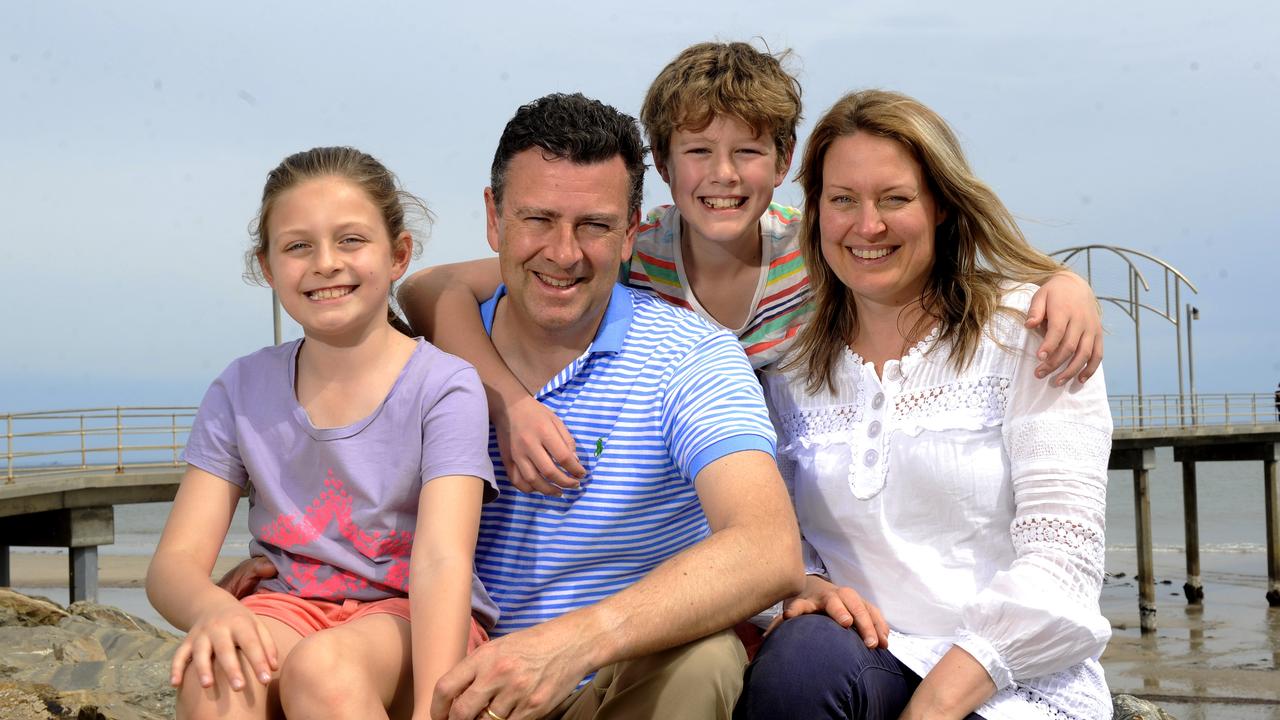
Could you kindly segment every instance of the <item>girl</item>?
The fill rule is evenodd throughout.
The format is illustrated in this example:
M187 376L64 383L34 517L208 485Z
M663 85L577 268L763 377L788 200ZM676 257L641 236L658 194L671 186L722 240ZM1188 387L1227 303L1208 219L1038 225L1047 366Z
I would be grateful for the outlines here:
M487 448L486 405L476 372L467 364L393 328L388 305L391 285L404 274L416 245L405 225L405 205L426 209L419 200L398 189L393 175L374 158L351 148L317 148L288 157L268 176L248 258L249 276L265 278L304 333L304 339L258 351L233 362L206 392L183 456L189 465L147 576L148 597L163 617L189 633L173 659L171 682L179 687L178 716L189 717L426 717L437 679L483 639L498 612L471 571L481 503L496 495ZM252 553L270 559L278 576L262 582L255 594L238 601L208 579L239 497L249 487Z

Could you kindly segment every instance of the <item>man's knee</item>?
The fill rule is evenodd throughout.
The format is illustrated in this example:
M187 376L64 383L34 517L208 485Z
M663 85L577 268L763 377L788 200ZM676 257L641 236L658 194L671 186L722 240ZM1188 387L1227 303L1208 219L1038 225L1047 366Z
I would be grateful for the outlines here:
M612 694L629 689L647 694L651 691L662 696L680 698L691 707L715 708L717 712L713 717L728 717L741 691L743 671L748 661L741 640L731 631L722 631L696 641L618 665L611 687Z

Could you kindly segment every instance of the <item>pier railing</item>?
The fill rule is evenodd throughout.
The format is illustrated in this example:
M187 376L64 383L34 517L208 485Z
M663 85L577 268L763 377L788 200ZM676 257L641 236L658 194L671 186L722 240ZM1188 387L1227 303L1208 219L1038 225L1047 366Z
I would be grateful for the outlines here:
M70 472L123 472L126 466L133 468L177 466L196 411L195 407L120 407L115 407L0 414L4 436L3 454L5 483L13 483L17 478L66 474Z
M3 434L3 478L9 484L17 478L82 472L123 471L127 468L181 466L180 458L197 408L188 406L142 407L114 407L0 414ZM1130 430L1263 425L1280 423L1275 396L1270 393L1225 393L1188 395L1113 395L1109 397L1115 428Z
M1275 395L1271 393L1221 393L1223 394L1169 395L1110 395L1109 399L1115 428L1129 430L1262 425L1280 423L1280 416Z

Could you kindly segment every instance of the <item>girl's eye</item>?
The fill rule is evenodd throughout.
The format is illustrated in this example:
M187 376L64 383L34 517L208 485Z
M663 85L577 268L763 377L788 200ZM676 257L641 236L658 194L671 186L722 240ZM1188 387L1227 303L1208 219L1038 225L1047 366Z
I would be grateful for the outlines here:
M339 243L345 245L356 245L361 244L365 242L364 238L356 236L348 236L340 239Z
M306 248L308 244L298 241L300 242L294 242L288 243L284 246L283 251L286 252L291 252L297 250Z

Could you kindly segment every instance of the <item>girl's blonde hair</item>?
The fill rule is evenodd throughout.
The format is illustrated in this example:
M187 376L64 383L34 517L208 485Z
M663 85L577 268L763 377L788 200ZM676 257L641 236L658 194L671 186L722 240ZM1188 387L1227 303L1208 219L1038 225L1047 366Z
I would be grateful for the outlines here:
M914 156L944 218L935 231L935 261L920 301L925 312L909 333L917 337L936 317L942 341L952 344L951 361L958 370L972 360L984 328L1000 308L1006 280L1042 283L1063 267L1029 245L1012 216L992 190L974 175L952 130L939 115L915 99L895 92L871 89L850 93L839 100L820 118L808 141L798 173L805 197L800 243L809 274L815 305L814 315L801 331L784 368L804 367L809 392L816 392L824 385L834 390L833 365L857 334L857 318L852 292L838 278L822 257L820 230L823 167L827 151L838 138L862 132L898 141Z

